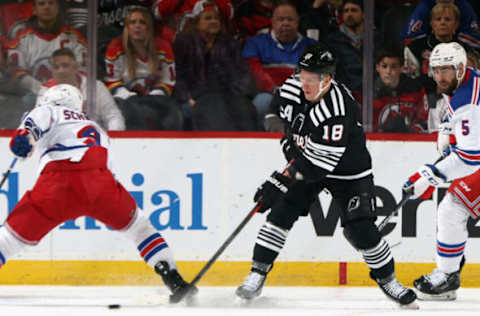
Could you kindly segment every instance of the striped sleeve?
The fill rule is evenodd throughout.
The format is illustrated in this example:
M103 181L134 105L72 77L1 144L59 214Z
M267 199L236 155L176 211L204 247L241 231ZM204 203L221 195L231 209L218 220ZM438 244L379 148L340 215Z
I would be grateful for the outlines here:
M310 118L315 126L318 127L325 121L333 117L338 117L345 116L345 105L343 96L339 88L335 84L328 97L324 97L316 106L311 109L309 114ZM331 102L332 106L330 107L326 104ZM333 108L332 112L329 108Z
M345 151L346 147L340 147L324 145L316 143L310 138L307 138L306 146L304 151L304 155L312 164L316 166L324 169L329 172L333 171L339 162L342 156Z
M285 81L280 88L280 92L279 93L280 97L281 97L287 100L292 101L298 104L301 104L301 97L300 99L301 91L301 85L300 81L297 80L291 77Z

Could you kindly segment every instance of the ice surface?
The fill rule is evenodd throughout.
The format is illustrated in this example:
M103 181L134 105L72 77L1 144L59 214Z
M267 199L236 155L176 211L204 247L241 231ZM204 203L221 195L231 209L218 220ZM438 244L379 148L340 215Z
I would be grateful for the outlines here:
M419 301L420 310L402 310L394 303L388 300L378 288L372 287L266 287L261 297L249 303L242 302L235 297L233 287L200 287L200 291L195 300L174 305L168 305L168 290L163 287L123 287L119 286L105 287L39 286L0 286L0 315L29 315L42 316L65 315L71 316L136 315L177 316L181 315L208 316L224 315L229 316L272 316L287 315L291 316L318 315L433 315L437 316L442 315L478 315L480 311L480 289L459 289L457 301L447 302L427 302ZM121 304L121 309L108 309L109 304Z

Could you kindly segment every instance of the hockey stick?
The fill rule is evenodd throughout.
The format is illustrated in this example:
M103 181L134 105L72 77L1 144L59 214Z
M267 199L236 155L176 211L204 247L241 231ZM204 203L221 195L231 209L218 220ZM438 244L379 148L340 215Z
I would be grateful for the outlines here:
M382 231L389 222L393 216L397 215L398 211L404 206L409 199L411 195L412 194L405 194L400 201L389 215L384 218L378 226L378 230L381 231Z
M255 206L247 215L231 234L215 253L194 278L186 289L173 294L171 297L170 301L177 302L181 301L185 297L191 292L195 285L203 276L215 262L217 259L230 244L233 240L247 224L253 216L261 208L263 204L262 202L258 202Z
M12 161L9 168L4 175L0 183L0 189L1 189L4 183L9 176L9 175L13 169L18 159L16 156Z
M261 198L260 200L230 235L204 266L198 273L190 283L188 288L181 292L175 293L171 296L171 301L179 302L180 301L191 292L195 285L203 276L215 262L217 259L230 244L233 240L247 224L253 216L256 213L260 210L263 205ZM293 163L292 159L282 173L284 174L288 173L288 167Z
M221 246L195 277L190 284L193 286L198 282L211 266L223 252L233 240L246 225L257 211L262 207L263 203L259 201L255 206L247 215L243 220L231 234Z

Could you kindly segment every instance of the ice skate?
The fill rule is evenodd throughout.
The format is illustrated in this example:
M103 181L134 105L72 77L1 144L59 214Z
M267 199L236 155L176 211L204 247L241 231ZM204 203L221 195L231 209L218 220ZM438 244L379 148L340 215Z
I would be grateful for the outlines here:
M418 279L414 281L414 286L417 291L418 298L422 300L456 300L456 291L460 286L460 272L458 271L450 274L442 272L437 269L436 268L433 272L427 275L423 275Z
M393 274L388 277L383 279L374 279L385 294L388 298L394 301L400 305L400 307L410 309L418 309L419 307L415 301L417 297L414 291L410 289L399 283L394 274Z
M155 265L155 270L162 278L165 284L170 290L172 293L169 298L170 303L177 303L181 301L185 297L190 297L196 294L198 291L197 287L191 285L185 281L183 279L176 269L170 269L169 265L166 261L161 261Z
M266 274L261 272L257 270L252 270L245 280L243 284L239 287L238 287L236 291L236 295L240 298L246 300L250 300L261 295L262 290L266 279Z

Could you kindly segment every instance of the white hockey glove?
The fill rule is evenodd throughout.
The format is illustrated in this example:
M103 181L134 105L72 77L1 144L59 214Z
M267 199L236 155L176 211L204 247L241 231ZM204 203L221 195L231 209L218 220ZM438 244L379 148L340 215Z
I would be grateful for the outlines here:
M131 91L124 87L121 87L117 89L114 95L114 97L117 97L121 99L125 100L132 96L136 96L138 94L136 93Z
M450 122L444 122L440 124L437 137L437 150L439 154L443 157L445 157L449 155L451 151L451 145L456 143L455 142L455 138L453 134L452 135L452 130Z
M408 195L414 199L423 199L425 200L431 197L436 186L440 185L442 183L446 182L446 177L433 165L428 164L423 166L407 180L403 186L402 191L404 195Z

